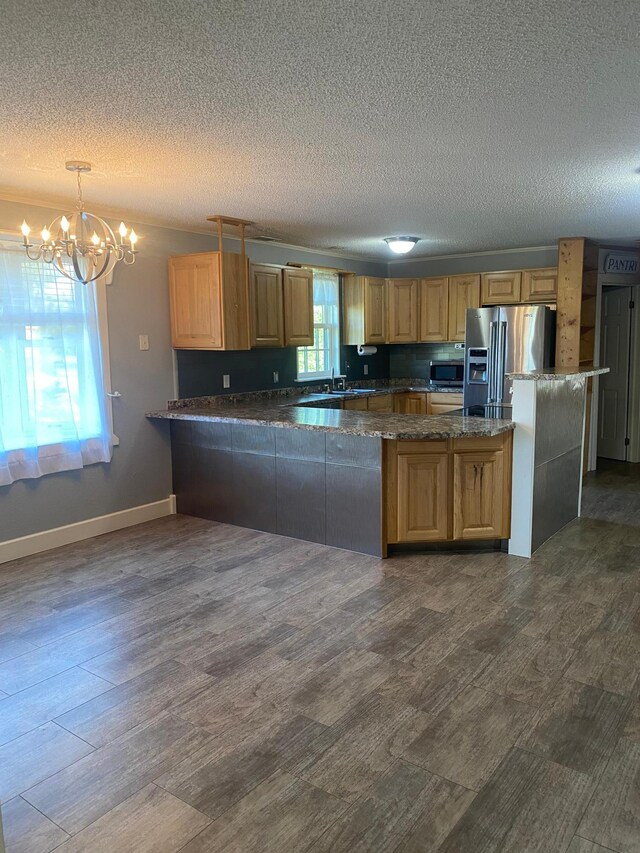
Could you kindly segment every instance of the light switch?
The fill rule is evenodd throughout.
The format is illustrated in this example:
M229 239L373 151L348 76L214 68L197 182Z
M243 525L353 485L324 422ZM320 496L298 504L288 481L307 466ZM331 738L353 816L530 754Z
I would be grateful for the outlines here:
M278 383L279 381L279 371L274 371L273 374L273 381L274 383Z
M139 335L139 351L149 351L149 339L148 335Z
M367 376L369 372L369 368L368 364L364 364L364 375Z
M224 375L223 376L223 388L227 389L230 388L230 375L226 374Z

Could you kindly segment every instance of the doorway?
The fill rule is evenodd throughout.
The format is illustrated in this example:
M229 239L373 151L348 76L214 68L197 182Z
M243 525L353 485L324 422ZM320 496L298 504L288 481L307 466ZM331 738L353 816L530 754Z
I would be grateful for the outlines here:
M610 368L610 372L600 377L599 388L598 456L614 460L625 461L629 460L629 446L630 442L629 415L631 360L632 321L634 307L632 286L603 286L601 309L600 363Z

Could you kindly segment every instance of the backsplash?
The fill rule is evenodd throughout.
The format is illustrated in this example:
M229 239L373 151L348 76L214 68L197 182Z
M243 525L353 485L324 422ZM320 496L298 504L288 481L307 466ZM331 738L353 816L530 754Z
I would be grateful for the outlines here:
M296 348L265 348L246 351L234 351L222 352L177 350L178 392L180 398L274 389L294 386L296 382ZM364 379L364 364L369 366L368 379L384 379L389 377L389 347L379 347L376 354L364 357L358 355L356 346L341 346L341 369L351 381ZM223 389L222 378L225 373L230 376L231 388ZM274 372L279 373L279 381L274 384L273 377ZM317 384L324 384L327 380L319 380Z
M446 361L451 360L464 360L464 349L455 349L455 343L426 343L411 345L395 345L387 347L389 351L389 378L410 377L429 379L429 362L436 360Z

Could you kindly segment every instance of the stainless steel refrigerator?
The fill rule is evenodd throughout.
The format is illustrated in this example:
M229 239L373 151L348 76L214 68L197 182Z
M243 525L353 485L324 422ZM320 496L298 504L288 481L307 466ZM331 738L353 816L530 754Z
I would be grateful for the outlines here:
M553 366L555 345L555 311L544 305L516 305L491 307L466 310L464 407L493 406L511 409L512 382L505 374L513 372L529 372Z

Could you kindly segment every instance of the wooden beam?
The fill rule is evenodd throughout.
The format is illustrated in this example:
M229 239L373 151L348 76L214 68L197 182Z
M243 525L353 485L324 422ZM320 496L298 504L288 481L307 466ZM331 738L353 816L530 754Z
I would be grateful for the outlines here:
M556 367L578 367L580 359L580 328L585 238L563 238L559 239L558 256L557 332L556 343Z

